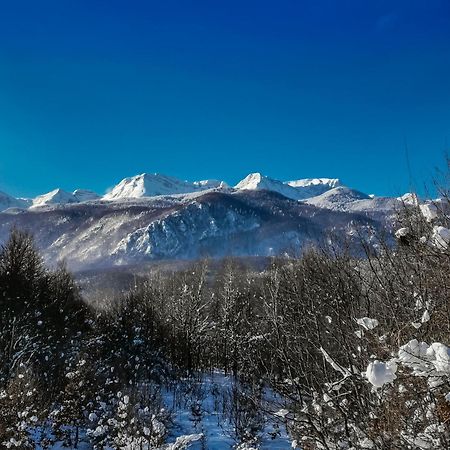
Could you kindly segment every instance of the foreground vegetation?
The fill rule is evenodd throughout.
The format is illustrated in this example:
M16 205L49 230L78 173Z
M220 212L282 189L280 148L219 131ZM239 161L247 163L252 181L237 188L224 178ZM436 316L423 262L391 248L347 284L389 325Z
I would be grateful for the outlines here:
M45 268L30 236L14 229L0 254L0 443L8 448L47 448L56 440L76 449L83 440L95 448L159 448L164 445L170 425L170 412L163 405L161 391L181 381L191 388L199 375L219 370L237 380L227 400L220 403L224 416L233 424L235 446L258 448L263 416L269 415L288 431L294 447L305 449L359 449L450 448L450 352L444 344L450 344L450 249L444 235L437 228L449 229L448 198L433 207L433 216L416 207L406 208L399 218L398 246L386 245L381 236L371 236L363 258L355 258L342 248L310 249L299 259L274 259L266 271L258 274L233 260L224 261L220 271L211 273L206 262L195 263L189 270L171 275L153 274L126 294L110 300L108 306L99 311L85 304L71 275L63 268L53 271ZM262 393L267 386L275 394L268 400Z

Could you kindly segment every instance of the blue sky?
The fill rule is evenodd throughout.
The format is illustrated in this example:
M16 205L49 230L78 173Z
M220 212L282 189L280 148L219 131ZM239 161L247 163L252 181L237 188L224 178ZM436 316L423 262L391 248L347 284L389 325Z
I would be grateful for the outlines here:
M351 186L372 194L397 194L408 190L412 181L420 192L439 167L443 168L450 137L450 2L446 0L408 1L315 0L139 1L93 0L16 0L2 3L0 18L0 189L15 195L32 196L59 187L64 189L91 188L101 193L124 177L144 172L159 172L185 179L219 178L234 183L253 170L275 178L338 177ZM409 169L404 145L408 147Z

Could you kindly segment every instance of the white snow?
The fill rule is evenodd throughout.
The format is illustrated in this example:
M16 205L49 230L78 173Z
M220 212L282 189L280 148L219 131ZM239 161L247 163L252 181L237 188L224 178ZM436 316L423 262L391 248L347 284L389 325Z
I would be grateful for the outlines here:
M398 362L404 365L412 370L413 375L427 378L430 386L436 386L440 385L442 381L442 377L450 377L450 349L444 344L436 342L429 345L424 342L420 342L414 339L399 348L398 357Z
M418 206L420 202L420 198L414 193L410 193L408 192L401 196L402 197L397 197L397 201L398 200L404 204L410 206Z
M359 325L366 330L371 330L375 328L379 325L379 323L377 319L373 319L368 317L364 317L362 318L356 320L356 321L358 325Z
M450 375L450 349L442 343L433 343L427 351L427 356L433 360L433 364L437 371Z
M263 391L263 412L261 426L255 437L255 442L239 442L233 418L228 415L229 402L235 387L235 379L218 372L208 375L199 375L198 381L181 379L168 389L162 388L163 409L170 413L169 425L165 425L153 415L148 426L144 426L142 432L146 437L152 433L160 433L162 437L166 435L165 442L162 446L150 447L147 441L139 436L128 436L122 433L120 446L103 447L107 450L118 448L122 450L151 450L181 450L185 449L200 450L204 448L219 450L229 450L233 448L245 450L288 450L291 446L291 441L286 430L287 409L277 409L282 412L277 416L275 406L284 404L283 400L268 388ZM96 414L92 413L88 415L91 422L89 430L80 430L81 441L78 448L85 450L93 450L89 441L91 437L103 437L109 433L111 423L101 424ZM119 392L117 395L120 400L119 405L126 417L126 403L131 403L131 399ZM55 450L65 448L59 441L48 448ZM43 429L30 430L31 434L39 438ZM193 417L193 406L198 407L199 414ZM41 450L41 446L36 444L36 449ZM52 435L51 429L47 434Z
M210 189L223 188L227 188L229 187L227 183L223 181L212 179L208 179L206 180L194 181L192 184L198 188L203 189Z
M380 205L380 199L373 199L361 192L344 186L338 186L307 200L307 203L321 208L325 208L334 210L345 211L366 209L370 210L374 208L378 208Z
M175 443L171 444L170 444L165 448L168 450L181 450L185 449L191 445L193 443L198 441L202 439L203 435L204 434L190 434L192 435L187 435L181 436L176 439Z
M418 342L415 338L406 344L400 347L398 354L398 358L401 363L404 364L414 370L417 374L421 374L424 369L424 365L426 361L427 355L427 351L429 347L425 342Z
M265 176L259 173L252 173L248 175L235 186L235 189L240 190L267 190L277 192L291 199L298 200L300 197L296 188L288 185L286 185L282 182Z
M431 239L432 246L433 245L440 250L446 250L448 247L450 243L450 231L448 228L441 226L434 226L433 229Z
M276 192L288 198L295 200L302 200L322 194L322 193L331 189L340 184L339 179L318 178L297 180L284 182L264 176L260 173L256 172L248 175L235 186L235 189L240 190L266 190Z
M100 199L101 197L100 195L90 190L80 189L78 189L73 192L73 194L79 202L82 202L96 200Z
M133 198L150 197L164 195L183 194L219 188L222 189L227 187L226 183L216 180L205 180L193 182L184 181L164 175L155 173L154 174L145 173L124 179L102 198L106 200L114 200L126 198Z
M0 211L3 211L8 209L9 208L28 208L30 203L30 202L24 199L19 199L15 198L10 195L0 191Z
M368 364L368 366L365 375L369 382L376 388L382 388L385 384L392 383L396 378L397 364L393 361L383 362L376 360Z
M345 187L338 178L309 178L286 181L275 180L256 172L248 175L234 187L234 191L249 190L266 190L278 193L293 200L301 200L318 207L342 211L391 213L399 206L400 202L409 205L419 205L419 198L414 194L409 193L399 198L370 196L358 191ZM125 178L102 197L90 190L84 189L77 189L72 193L57 189L37 197L33 200L17 199L6 194L0 192L0 211L10 208L22 208L45 206L85 202L87 201L141 199L160 196L185 196L203 192L209 190L233 190L224 181L211 179L190 182L157 173L141 173L143 174ZM433 202L428 202L420 206L423 214L430 221L435 219L437 209Z
M45 194L39 196L34 199L31 208L34 208L42 206L57 204L77 203L79 201L73 194L58 188L52 191Z
M420 210L422 214L429 223L438 217L438 209L435 204L431 203L420 204Z
M430 319L430 315L428 311L429 310L425 310L422 316L421 321L423 323L425 323L429 321Z
M334 188L341 185L341 181L335 177L334 179L328 178L309 178L305 179L302 179L290 181L286 181L285 184L295 187L302 187L319 186L323 186L329 189Z
M323 355L325 359L330 365L335 370L340 373L341 373L344 378L351 376L351 372L346 368L343 367L331 358L331 356L322 348L324 347L320 347L320 350Z
M192 401L186 398L186 402L180 410L174 412L174 428L168 439L177 439L180 435L185 436L194 435L200 432L204 433L206 440L206 447L217 450L227 450L233 447L233 424L217 410L217 393L221 394L231 393L234 379L217 372L211 375L205 375L198 385L203 392L199 405L203 413L200 422L196 425L192 420L191 409ZM261 432L259 449L276 450L286 450L290 448L290 442L285 430L280 429L280 434L273 438L271 433L275 424L285 419L280 415L278 420L272 418L277 411L273 411L271 415L267 415ZM165 404L169 407L179 401L179 392L167 391L164 395ZM271 399L275 394L266 389L266 397ZM200 442L196 442L192 448L196 450L202 448ZM283 408L278 410L284 413L287 409Z
M285 409L281 409L274 413L275 416L283 418L283 419L289 414L289 410Z
M405 237L410 233L410 229L407 227L403 227L399 229L395 232L395 237L399 239L403 237Z
M365 438L359 442L360 447L364 449L371 449L375 447L375 446L374 442L370 439L369 438Z

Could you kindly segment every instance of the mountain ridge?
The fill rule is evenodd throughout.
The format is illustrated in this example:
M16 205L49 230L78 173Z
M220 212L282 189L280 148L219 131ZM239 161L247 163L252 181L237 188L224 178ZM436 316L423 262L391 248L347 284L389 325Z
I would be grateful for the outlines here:
M76 203L25 210L20 214L0 213L0 242L5 242L12 226L32 233L47 262L52 265L65 261L72 270L83 270L87 268L120 266L149 261L194 259L203 257L218 258L229 256L245 257L254 256L299 255L303 248L319 242L326 242L328 234L332 233L344 240L354 240L355 228L363 230L384 227L384 222L376 217L354 212L333 211L290 199L276 192L260 190L222 191L207 190L196 195L152 197L121 202L99 201Z
M33 208L101 200L112 201L134 198L140 198L169 195L183 195L196 193L208 190L268 190L276 192L295 200L303 200L320 194L341 184L340 179L320 178L311 178L288 181L281 181L267 177L257 172L249 174L232 188L224 180L208 179L192 182L157 173L144 173L124 178L104 195L100 195L88 189L77 189L71 192L58 188L30 199L18 199L3 192L0 201L0 212L9 208Z
M4 211L0 211L0 243L5 241L12 227L23 229L33 234L48 263L52 264L65 261L73 268L81 270L89 267L127 265L148 261L193 259L203 257L220 258L226 256L252 257L256 256L297 255L307 246L326 242L331 234L343 241L350 240L357 247L356 236L370 235L369 229L391 229L396 212L403 202L394 197L373 197L344 185L338 178L311 178L280 182L256 172L250 174L233 187L219 180L185 181L159 174L143 174L125 178L103 196L82 188L71 192L57 189L37 197L33 201L19 200L4 194Z

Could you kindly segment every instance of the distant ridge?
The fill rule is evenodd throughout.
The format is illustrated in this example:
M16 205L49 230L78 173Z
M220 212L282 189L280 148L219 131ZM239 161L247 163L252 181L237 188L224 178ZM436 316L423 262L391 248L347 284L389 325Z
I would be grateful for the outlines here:
M71 193L59 188L31 199L16 198L6 193L0 192L0 211L11 209L16 211L30 208L34 210L42 208L89 202L108 201L122 201L133 199L142 199L160 196L187 195L193 194L197 195L205 191L226 191L230 192L249 191L271 191L282 195L292 200L305 201L313 205L326 208L345 210L348 204L357 200L369 200L369 196L359 191L343 185L339 178L309 178L286 181L282 181L268 177L258 172L254 172L247 175L232 188L224 180L208 179L197 181L186 181L158 173L144 173L123 179L104 195L100 195L88 189L77 189ZM407 194L395 200L409 204L418 199L412 194ZM378 206L382 203L378 199ZM381 197L371 196L376 199ZM360 203L358 207L364 207Z
M37 244L50 263L65 261L75 270L90 267L136 264L145 261L191 259L202 257L220 258L226 256L251 257L256 256L297 255L303 247L326 241L329 232L341 236L343 242L350 240L357 247L357 236L366 229L390 227L397 209L405 202L396 198L371 196L343 185L338 178L314 178L280 181L256 172L248 175L233 187L220 180L184 181L164 175L144 173L123 179L104 196L85 189L78 189L72 192L56 189L30 200L15 198L6 194L0 194L0 244L6 240L10 229L14 226L28 230L35 236Z

